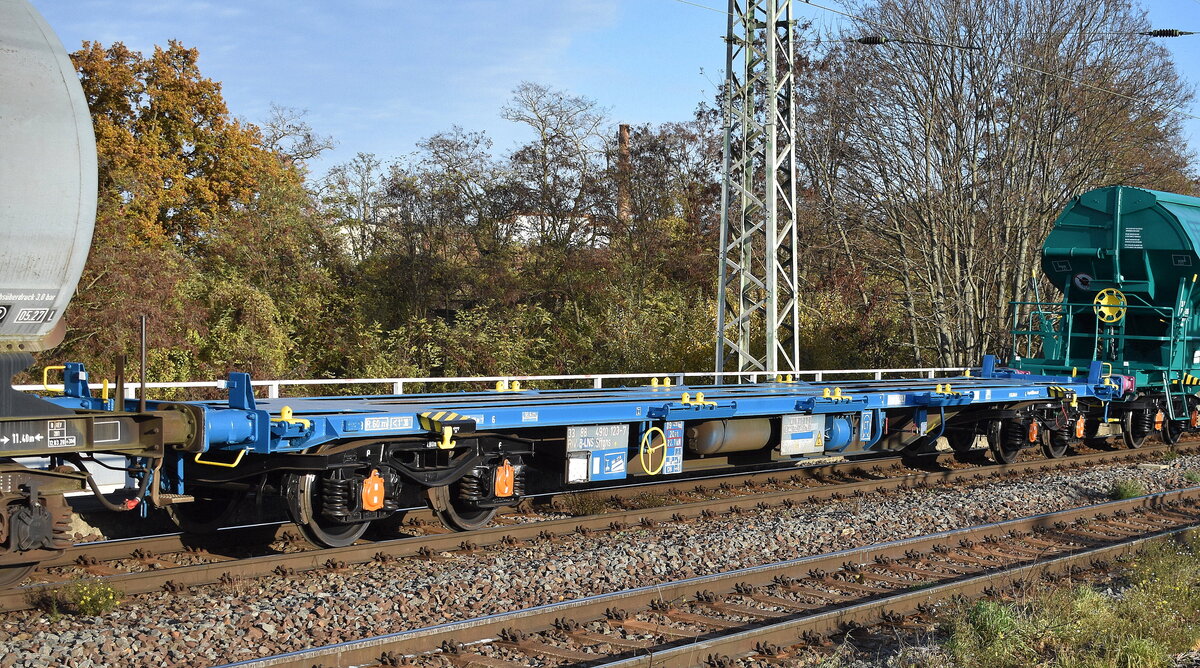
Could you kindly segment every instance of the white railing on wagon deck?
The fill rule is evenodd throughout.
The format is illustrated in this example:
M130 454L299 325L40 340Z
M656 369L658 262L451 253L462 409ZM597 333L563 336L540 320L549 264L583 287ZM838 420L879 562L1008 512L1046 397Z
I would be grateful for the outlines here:
M763 372L677 372L671 373L599 374L527 376L515 375L478 377L386 378L360 379L297 379L252 381L253 386L267 388L267 398L281 398L281 388L293 386L391 385L393 394L405 394L406 385L441 383L484 384L490 386L480 389L491 389L498 383L549 381L590 381L593 389L606 388L605 381L626 380L646 380L667 377L676 385L683 385L687 379L719 379L744 378L752 382L773 380L780 374ZM791 375L798 380L824 381L827 376L861 376L883 381L885 375L892 376L916 375L927 378L936 378L940 374L961 374L967 367L940 367L934 368L860 369L806 370L782 373ZM190 388L225 389L225 380L181 382L147 382L147 389ZM62 392L63 384L40 385L31 384L14 386L16 390L27 391L49 390ZM126 381L125 396L129 399L137 398L138 383ZM89 386L94 390L100 390L102 382L90 381Z

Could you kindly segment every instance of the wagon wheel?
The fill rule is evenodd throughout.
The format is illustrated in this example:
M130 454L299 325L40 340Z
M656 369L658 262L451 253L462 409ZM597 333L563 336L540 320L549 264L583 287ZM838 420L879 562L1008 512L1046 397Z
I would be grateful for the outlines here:
M1153 432L1153 417L1148 409L1127 412L1121 418L1121 430L1124 443L1129 448L1133 449L1140 448L1149 434Z
M1020 454L1021 446L1018 435L1014 438L1013 429L1020 430L1020 424L1012 421L993 421L988 424L986 436L991 454L996 462L1002 464L1010 464L1016 461Z
M953 450L958 453L964 453L973 449L976 439L978 435L973 427L965 427L963 428L946 428L945 435L948 443Z
M283 489L288 508L289 515L305 538L316 545L331 547L343 547L353 543L364 534L371 522L345 523L336 521L323 516L320 511L320 485L316 474L286 474L283 478Z
M1164 420L1162 428L1160 431L1160 436L1163 442L1169 445L1174 445L1178 443L1184 431L1185 423L1183 420L1169 420Z
M430 504L435 513L444 525L454 530L469 531L481 528L487 525L497 512L497 508L481 508L467 504L456 498L458 496L452 493L450 485L428 488Z
M183 532L195 534L210 534L227 525L234 514L245 495L241 492L225 495L199 496L191 502L167 505L166 509L169 517Z
M6 588L17 584L26 578L35 569L35 564L20 564L0 567L0 589Z
M1041 436L1041 445L1043 453L1047 458L1059 458L1064 456L1070 444L1070 438L1066 431L1058 430L1045 430Z

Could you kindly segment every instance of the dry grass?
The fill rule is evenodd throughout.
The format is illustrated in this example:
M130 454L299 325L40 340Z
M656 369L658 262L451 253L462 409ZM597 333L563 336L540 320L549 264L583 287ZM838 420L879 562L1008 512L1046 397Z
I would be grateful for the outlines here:
M573 516L584 516L601 514L609 510L606 499L597 494L583 493L572 493L562 496L555 504L561 506L562 511Z
M629 509L637 510L661 507L678 503L667 495L642 492L624 501L624 505Z

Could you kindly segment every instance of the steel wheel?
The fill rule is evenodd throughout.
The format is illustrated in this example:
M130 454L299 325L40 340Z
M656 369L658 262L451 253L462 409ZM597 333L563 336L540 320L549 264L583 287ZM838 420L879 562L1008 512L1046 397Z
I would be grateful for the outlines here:
M1164 420L1162 429L1160 431L1160 436L1163 442L1169 445L1174 445L1178 443L1184 431L1184 421L1178 420L1169 420Z
M977 437L977 433L973 427L956 429L950 428L946 429L945 436L950 446L955 452L964 453L973 449Z
M987 439L989 448L995 461L1001 464L1009 464L1015 462L1019 456L1021 448L1019 440L1013 440L1013 429L1020 430L1020 424L1010 421L994 421L988 424Z
M458 500L451 490L450 486L429 488L431 507L444 525L454 530L467 531L478 529L487 525L495 515L497 508L480 508L469 506Z
M1065 455L1070 442L1069 438L1065 432L1056 430L1047 430L1042 434L1041 443L1042 451L1047 458L1059 458Z
M1121 418L1122 434L1123 441L1127 447L1133 449L1140 448L1144 443L1146 438L1153 430L1153 416L1149 410L1127 411Z
M353 543L364 534L371 522L345 523L331 520L321 515L318 478L316 474L307 474L286 474L283 479L283 490L287 503L289 514L304 537L315 545L330 547L343 547Z
M0 589L6 588L17 584L26 578L35 569L35 564L20 564L20 565L0 567Z
M228 520L232 517L244 495L239 492L228 496L218 497L198 497L193 502L168 505L166 509L170 518L184 532L196 534L210 534L228 524Z

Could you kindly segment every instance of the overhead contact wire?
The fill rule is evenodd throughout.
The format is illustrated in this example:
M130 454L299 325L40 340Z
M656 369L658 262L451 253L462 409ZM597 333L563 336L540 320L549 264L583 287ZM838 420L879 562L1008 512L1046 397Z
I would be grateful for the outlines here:
M1094 91L1108 94L1131 101L1154 106L1154 101L1131 95L1079 80L1069 76L1021 63L996 55L997 60L1010 66L1066 81ZM930 43L934 42L932 37L917 34L887 26L858 15L807 0L800 0L804 4L848 18L855 21L860 21L877 29ZM729 11L686 0L674 0L680 3L728 15ZM1176 106L1164 108L1168 111L1173 111L1191 119L1200 120L1200 116L1184 111ZM968 45L942 44L938 45L954 48L972 49L977 48ZM1108 32L1095 34L1115 35L1120 33ZM1193 0L1199 4L1200 0Z

